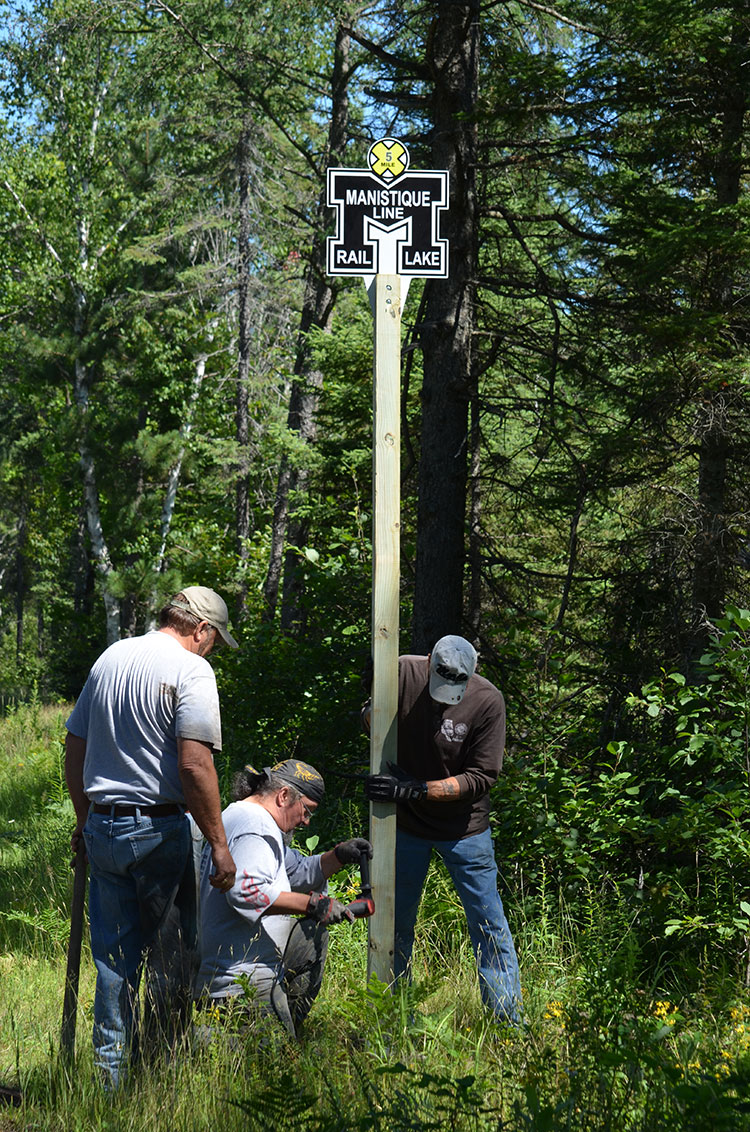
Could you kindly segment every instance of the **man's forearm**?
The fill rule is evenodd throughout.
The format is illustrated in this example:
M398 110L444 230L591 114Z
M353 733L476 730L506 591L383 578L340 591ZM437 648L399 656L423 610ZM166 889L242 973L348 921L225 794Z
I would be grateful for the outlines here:
M226 847L226 837L221 814L221 804L217 777L210 746L195 740L179 739L178 744L179 773L186 805L196 823L212 848Z
M211 748L206 744L194 740L178 739L178 767L186 805L196 823L211 847L213 870L209 878L211 886L223 892L229 891L234 883L236 872L234 861L229 851L222 818L218 780L213 763Z
M68 790L73 803L76 815L77 829L82 829L87 820L89 805L89 800L84 790L83 779L83 772L86 750L86 740L69 732L66 736L65 749L65 774Z
M431 801L456 801L469 792L462 789L457 777L450 777L446 779L427 781L427 799Z
M342 863L336 855L335 851L331 849L322 854L320 860L321 869L324 877L326 880L344 867Z
M310 893L302 893L286 891L280 893L274 901L267 907L263 913L264 916L280 914L305 915L310 898Z

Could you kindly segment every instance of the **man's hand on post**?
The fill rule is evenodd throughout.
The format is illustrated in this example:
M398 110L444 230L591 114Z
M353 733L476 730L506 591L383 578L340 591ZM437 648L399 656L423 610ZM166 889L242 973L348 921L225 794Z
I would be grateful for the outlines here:
M401 802L418 800L427 796L427 782L416 779L402 771L396 764L389 762L387 765L392 774L384 775L371 775L366 779L364 790L365 795L370 801L381 802Z
M334 853L337 859L342 865L351 864L359 864L363 856L364 857L371 860L373 853L372 844L364 838L357 837L338 844L334 847Z

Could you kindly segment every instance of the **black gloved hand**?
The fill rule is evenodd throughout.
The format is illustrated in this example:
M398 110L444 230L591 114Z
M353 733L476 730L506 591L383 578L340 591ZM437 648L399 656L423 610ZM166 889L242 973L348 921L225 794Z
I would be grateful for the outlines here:
M336 845L333 850L336 857L341 864L358 864L363 856L369 859L372 858L373 852L372 846L370 842L363 838L354 838Z
M354 922L354 916L347 906L334 898L320 893L311 893L305 914L325 926L341 923L344 919L350 922Z
M413 778L392 762L387 762L391 775L369 775L366 781L364 789L365 797L372 801L394 801L399 802L417 800L425 797L427 793L427 783Z

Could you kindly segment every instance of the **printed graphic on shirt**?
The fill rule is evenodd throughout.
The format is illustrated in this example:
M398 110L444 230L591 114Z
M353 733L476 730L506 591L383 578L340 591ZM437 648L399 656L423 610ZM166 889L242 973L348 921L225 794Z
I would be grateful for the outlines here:
M270 903L269 897L266 893L261 891L256 878L243 869L243 878L240 884L240 891L245 902L252 908L266 908Z
M442 719L441 732L442 736L450 742L460 744L467 738L469 728L467 724L461 722L454 724L453 720L449 719Z

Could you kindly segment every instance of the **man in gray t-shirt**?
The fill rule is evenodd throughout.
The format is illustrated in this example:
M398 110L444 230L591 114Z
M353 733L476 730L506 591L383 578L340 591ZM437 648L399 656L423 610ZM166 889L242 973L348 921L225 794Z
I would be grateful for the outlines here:
M227 629L227 606L213 590L194 585L175 595L159 613L160 630L114 643L96 661L66 726L66 779L78 819L71 843L75 853L83 837L90 866L89 911L92 953L98 974L93 1014L95 1061L106 1087L115 1088L126 1078L128 1054L134 1046L139 976L145 959L153 971L149 1017L158 1034L171 1040L187 1016L197 943L197 915L189 812L209 843L212 865L211 885L225 892L234 884L235 866L226 840L213 752L221 749L220 713L215 676L206 658L219 640L234 648L238 645Z

